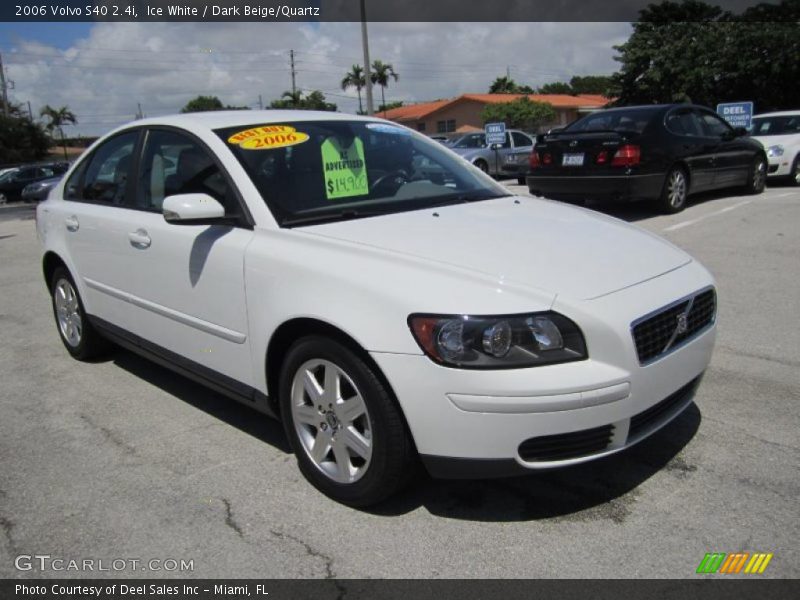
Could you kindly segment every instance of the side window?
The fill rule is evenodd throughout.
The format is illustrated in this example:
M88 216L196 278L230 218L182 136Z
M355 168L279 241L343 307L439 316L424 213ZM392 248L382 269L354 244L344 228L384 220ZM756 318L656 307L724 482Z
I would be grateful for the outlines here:
M132 164L133 154L139 134L135 131L119 135L109 140L95 150L86 168L78 171L85 171L82 190L71 189L72 184L77 188L77 183L75 175L68 181L66 197L70 199L81 199L94 202L116 205L124 205L128 184L129 174Z
M148 134L141 166L136 207L144 210L160 212L165 196L192 193L206 193L220 202L225 209L226 215L233 216L240 214L239 204L225 177L207 150L185 135L173 131L151 130Z
M732 131L731 127L724 121L715 115L707 113L700 113L700 119L705 135L709 137L720 137Z
M515 148L516 147L525 147L533 145L533 140L527 136L519 132L511 132Z
M704 135L700 122L696 114L688 110L681 110L668 115L666 121L666 126L669 131L678 135L691 136L699 137Z

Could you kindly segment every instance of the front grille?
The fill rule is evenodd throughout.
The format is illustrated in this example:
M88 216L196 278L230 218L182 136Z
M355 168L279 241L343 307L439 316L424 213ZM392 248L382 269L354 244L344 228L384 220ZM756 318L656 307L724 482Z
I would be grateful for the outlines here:
M695 388L699 382L699 378L696 378L660 402L631 418L628 436L629 440L637 437L640 433L649 429L654 426L675 408L680 405Z
M521 443L518 449L520 457L526 461L557 461L589 455L606 449L610 442L614 428L613 425L606 425L601 427L569 433L531 438Z
M681 301L633 325L632 332L640 364L648 363L673 348L694 337L713 322L716 310L716 297L714 289L709 289L694 296ZM681 325L685 326L684 331L678 332Z

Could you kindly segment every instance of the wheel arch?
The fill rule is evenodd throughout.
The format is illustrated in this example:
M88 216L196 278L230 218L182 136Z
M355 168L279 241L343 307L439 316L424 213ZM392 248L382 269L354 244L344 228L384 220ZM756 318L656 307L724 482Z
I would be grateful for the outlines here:
M52 280L53 274L58 267L63 267L69 271L71 271L66 263L56 252L49 250L44 255L42 259L42 270L46 286L49 290Z
M404 413L393 388L385 375L367 351L350 335L337 327L319 319L308 317L297 317L289 320L281 324L273 333L268 343L265 362L268 398L272 409L281 419L279 397L280 371L285 357L292 344L300 338L311 335L318 335L330 338L342 344L359 356L373 371L385 387L403 417L404 423L411 439L413 439Z

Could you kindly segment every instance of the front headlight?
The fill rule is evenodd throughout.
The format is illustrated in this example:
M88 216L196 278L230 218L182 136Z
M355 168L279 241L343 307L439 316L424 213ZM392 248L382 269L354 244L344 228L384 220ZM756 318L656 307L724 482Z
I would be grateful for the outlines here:
M768 147L767 152L768 157L778 157L784 155L784 147L780 145L775 145Z
M530 314L497 316L441 315L411 315L407 321L415 339L427 356L445 366L472 369L496 369L529 367L587 359L586 345L582 333L574 322L554 311Z

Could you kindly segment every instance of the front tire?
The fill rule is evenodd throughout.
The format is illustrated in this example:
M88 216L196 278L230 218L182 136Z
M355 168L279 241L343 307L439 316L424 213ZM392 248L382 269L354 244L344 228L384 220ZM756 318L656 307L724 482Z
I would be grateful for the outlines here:
M662 211L668 214L672 214L680 212L685 208L688 195L689 185L688 179L685 171L680 167L672 167L667 174L659 201Z
M51 279L51 297L55 320L61 341L71 356L79 360L87 360L104 354L109 348L109 344L91 325L84 310L82 301L72 277L66 268L58 266L55 270Z
M765 190L767 171L767 160L762 156L756 156L750 169L747 183L745 187L745 192L754 195L760 194Z
M489 168L488 163L485 162L487 161L482 160L478 160L473 164L485 173L489 174Z
M800 154L794 159L789 177L789 183L794 186L800 186Z
M282 417L286 434L295 453L300 470L312 485L332 499L353 507L363 507L375 504L400 490L409 480L413 470L415 452L402 415L390 392L370 365L349 348L331 339L319 336L310 336L298 340L289 350L281 370L279 393Z

